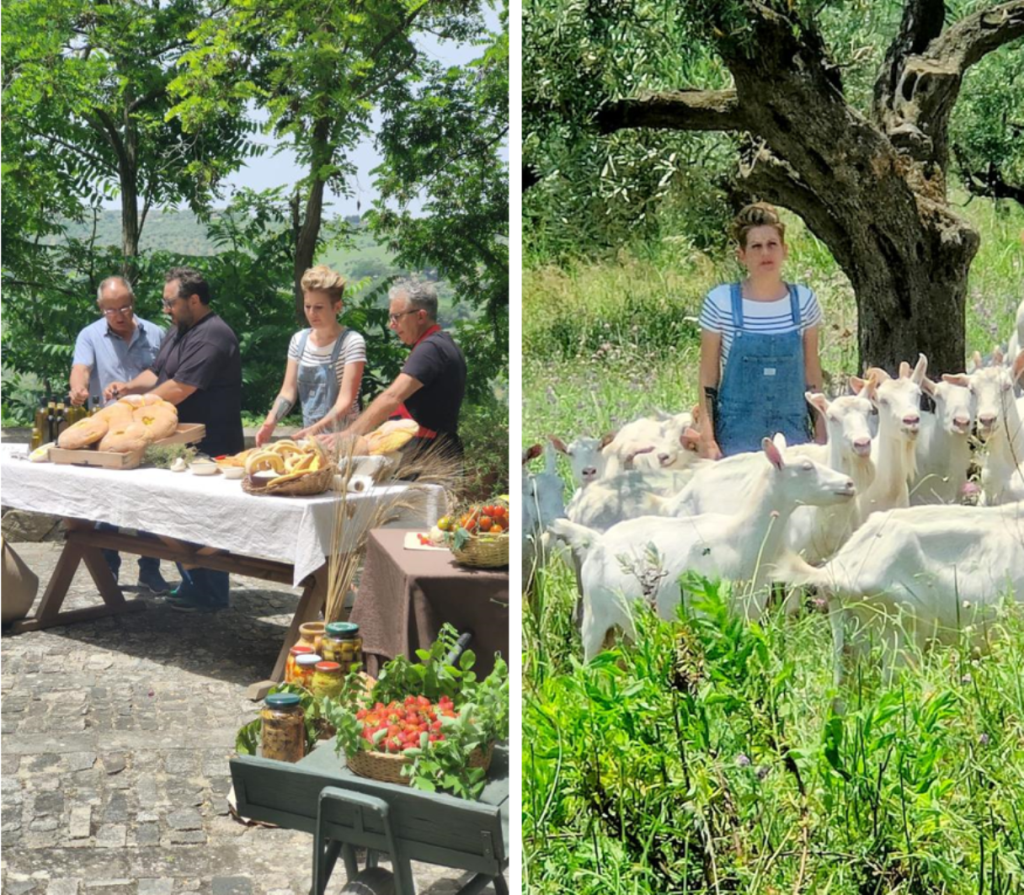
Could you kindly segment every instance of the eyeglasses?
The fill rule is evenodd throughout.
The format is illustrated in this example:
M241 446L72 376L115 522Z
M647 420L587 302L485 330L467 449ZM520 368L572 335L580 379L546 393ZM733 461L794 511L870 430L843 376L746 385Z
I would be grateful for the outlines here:
M101 313L106 317L110 317L122 315L129 315L133 313L133 306L128 305L120 308L108 309L101 309Z
M173 306L175 302L181 300L181 296L177 296L169 300L162 300L162 306L164 310L169 309Z
M389 321L392 323L397 323L400 318L408 314L415 313L421 309L411 309L396 314L394 313L389 314Z

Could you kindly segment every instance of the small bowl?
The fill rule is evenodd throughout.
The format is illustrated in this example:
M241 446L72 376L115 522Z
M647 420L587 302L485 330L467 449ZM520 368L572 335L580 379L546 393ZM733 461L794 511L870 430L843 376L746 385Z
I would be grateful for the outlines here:
M265 487L271 481L280 476L278 475L280 474L272 471L265 471L263 472L258 472L251 475L250 478L253 484L259 487Z
M220 471L219 467L213 461L195 461L189 465L193 475L217 475Z
M226 479L238 480L244 478L245 474L245 471L243 467L235 466L227 466L219 468Z

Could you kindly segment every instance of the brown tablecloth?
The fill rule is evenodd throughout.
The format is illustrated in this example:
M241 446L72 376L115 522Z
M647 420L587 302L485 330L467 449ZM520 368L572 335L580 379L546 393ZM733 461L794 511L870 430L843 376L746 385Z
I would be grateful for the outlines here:
M374 676L383 662L400 654L413 658L416 649L429 647L436 638L442 624L449 621L461 634L470 629L474 635L469 647L478 655L475 670L480 677L486 676L493 668L496 651L508 661L509 578L507 569L494 570L472 569L457 565L449 552L403 549L406 532L401 530L375 529L369 535L365 565L351 617L360 626L367 672Z

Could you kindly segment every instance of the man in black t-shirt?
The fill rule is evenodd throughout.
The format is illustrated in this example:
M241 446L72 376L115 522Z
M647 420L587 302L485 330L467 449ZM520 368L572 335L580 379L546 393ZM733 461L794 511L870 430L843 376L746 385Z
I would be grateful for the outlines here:
M241 364L238 340L231 328L210 308L210 286L198 271L183 267L171 269L165 276L163 307L176 327L165 337L153 366L129 382L114 382L104 391L107 401L119 395L151 393L177 405L179 422L205 424L206 435L197 448L212 456L237 453L245 447L241 419ZM226 608L228 604L229 582L227 573L197 568L188 570L179 565L183 583L168 597L173 609L189 612Z
M437 323L437 294L434 285L416 280L402 280L389 291L390 325L400 340L413 349L399 375L339 438L352 434L367 435L391 417L409 417L419 424L417 435L405 450L406 456L429 449L438 453L462 458L462 447L458 434L459 414L465 391L467 371L463 354L450 335L444 332Z

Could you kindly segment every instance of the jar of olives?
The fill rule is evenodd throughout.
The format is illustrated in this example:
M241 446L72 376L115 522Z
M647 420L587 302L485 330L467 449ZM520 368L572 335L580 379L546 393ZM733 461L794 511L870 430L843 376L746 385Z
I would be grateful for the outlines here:
M334 622L327 625L322 642L322 655L324 660L336 662L341 666L342 674L347 676L353 663L363 663L362 642L358 625L350 622Z
M265 699L265 706L261 712L261 753L264 758L296 763L304 757L305 733L304 714L300 704L300 696L292 693L269 694Z
M313 649L307 645L298 644L290 649L284 672L284 683L296 683L297 669L296 659L300 655L309 654L313 654Z
M334 698L340 695L344 684L344 677L341 666L337 662L329 661L321 661L315 665L310 689L314 696L322 697L327 696Z

